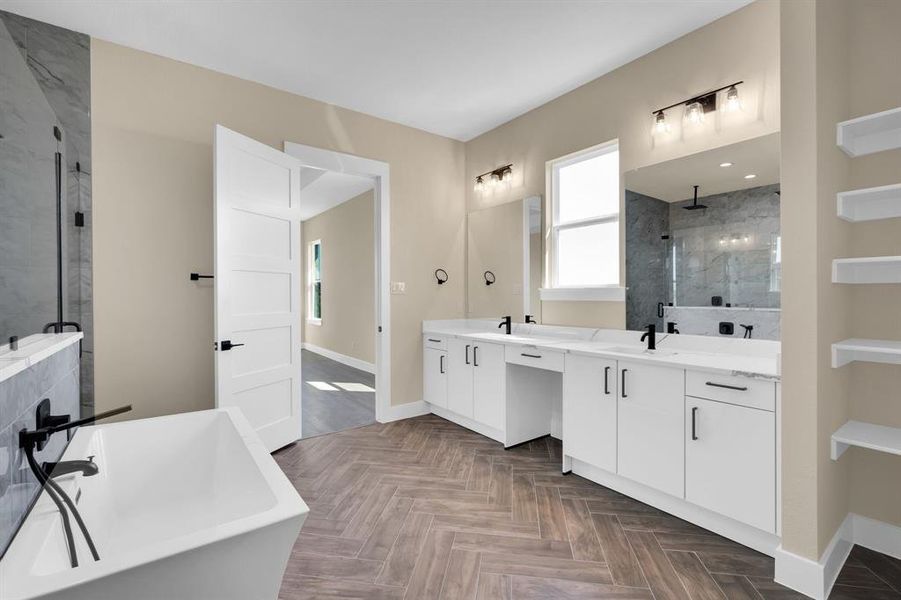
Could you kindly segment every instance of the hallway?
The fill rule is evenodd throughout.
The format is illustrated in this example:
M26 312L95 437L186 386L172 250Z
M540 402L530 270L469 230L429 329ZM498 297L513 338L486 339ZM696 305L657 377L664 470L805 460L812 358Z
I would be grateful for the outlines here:
M370 373L351 367L307 350L302 350L302 438L306 439L311 437L375 423L375 375Z

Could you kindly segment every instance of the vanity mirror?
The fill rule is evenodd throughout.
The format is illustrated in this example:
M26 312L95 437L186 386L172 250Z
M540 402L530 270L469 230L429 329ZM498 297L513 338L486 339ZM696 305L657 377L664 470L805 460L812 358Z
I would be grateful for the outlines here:
M772 134L631 171L625 174L627 329L638 330L653 322L661 332L673 328L681 333L769 339L779 339L781 274L779 134Z
M537 293L541 283L542 248L541 243L541 197L535 196L495 206L469 213L467 225L467 315L473 318L511 315L514 322L524 322L527 313L536 321L540 321L540 304Z

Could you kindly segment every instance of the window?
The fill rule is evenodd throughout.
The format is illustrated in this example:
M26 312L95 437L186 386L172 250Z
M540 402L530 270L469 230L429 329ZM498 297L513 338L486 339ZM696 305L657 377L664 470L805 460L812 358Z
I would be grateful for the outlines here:
M620 234L619 223L620 201L620 181L618 143L613 141L548 163L552 215L551 230L550 283L552 288L616 288L616 295L620 294ZM619 299L612 297L598 297L593 299Z
M321 261L322 245L321 240L316 240L310 244L309 261L309 284L308 321L315 324L321 324L322 315L321 298Z

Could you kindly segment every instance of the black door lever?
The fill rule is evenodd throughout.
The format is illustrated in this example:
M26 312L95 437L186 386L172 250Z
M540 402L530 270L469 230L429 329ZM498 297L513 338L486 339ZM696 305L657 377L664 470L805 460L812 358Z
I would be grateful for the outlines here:
M226 351L230 350L235 347L244 346L244 343L233 343L229 340L223 340L220 344L220 348L222 351Z

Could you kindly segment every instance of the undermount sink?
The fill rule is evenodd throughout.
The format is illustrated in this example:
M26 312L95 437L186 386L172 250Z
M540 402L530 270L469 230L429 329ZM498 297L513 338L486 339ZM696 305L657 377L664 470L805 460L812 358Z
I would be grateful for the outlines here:
M511 334L509 335L501 333L479 333L476 337L504 342L529 344L544 343L551 341L547 338L534 336L527 336Z
M616 353L637 355L660 356L672 356L678 354L676 351L661 349L650 350L640 347L613 347L606 349L611 352Z

